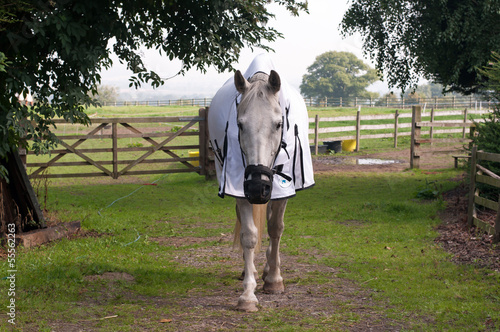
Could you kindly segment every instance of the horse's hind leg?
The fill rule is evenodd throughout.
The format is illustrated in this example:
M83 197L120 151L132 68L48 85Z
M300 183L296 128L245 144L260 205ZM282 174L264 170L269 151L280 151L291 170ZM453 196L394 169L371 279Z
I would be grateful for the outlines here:
M280 273L280 264L279 249L280 241L284 228L284 217L287 201L287 199L272 201L268 207L268 232L270 239L270 243L266 252L267 262L264 271L263 279L264 281L264 291L270 293L282 293L284 290L283 280Z
M243 250L243 254L245 262L244 268L243 293L238 300L237 309L244 311L257 311L258 300L254 293L257 284L255 278L254 271L256 270L254 264L254 251L258 238L258 231L253 221L253 206L245 199L238 199L236 200L241 220L241 224L240 239Z

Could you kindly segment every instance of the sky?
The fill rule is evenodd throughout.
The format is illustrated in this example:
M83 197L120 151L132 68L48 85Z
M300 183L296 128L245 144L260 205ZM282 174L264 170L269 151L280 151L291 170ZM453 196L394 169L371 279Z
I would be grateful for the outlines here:
M267 23L283 34L284 38L279 39L272 43L266 43L276 51L270 54L279 75L298 90L303 76L307 72L307 67L311 66L318 55L330 51L345 51L353 53L359 58L374 67L369 60L364 58L361 48L362 44L360 36L351 36L343 39L338 28L343 16L348 7L348 0L309 0L309 14L301 13L298 17L294 17L281 6L272 5L270 11L276 15L275 19ZM221 86L233 75L229 72L218 73L215 69L209 68L206 75L194 70L188 71L184 76L178 75L166 81L164 85L154 90L158 94L179 97L212 97ZM114 63L111 69L102 72L102 85L108 85L117 87L122 95L134 100L139 100L143 97L154 93L152 88L146 85L137 91L133 88L128 88L128 80L131 73L113 57ZM180 61L170 61L167 57L158 55L154 50L143 50L143 58L148 67L158 73L162 78L174 76L182 66ZM242 51L239 62L233 65L236 69L245 70L256 55L265 52L257 47L253 51L247 48ZM388 91L387 86L382 82L376 82L368 90L383 93Z

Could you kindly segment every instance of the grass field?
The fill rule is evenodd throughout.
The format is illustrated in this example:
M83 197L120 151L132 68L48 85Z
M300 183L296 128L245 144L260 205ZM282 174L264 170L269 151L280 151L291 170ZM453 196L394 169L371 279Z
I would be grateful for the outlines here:
M299 193L289 202L285 218L285 231L282 244L284 277L287 289L286 294L269 297L259 291L257 295L261 300L260 312L250 315L232 310L242 289L241 281L237 280L242 268L240 253L231 251L231 234L235 216L233 198L217 198L217 183L194 174L175 174L124 178L119 181L98 178L52 180L39 186L47 186L46 208L48 218L62 222L81 220L83 231L79 235L36 248L17 250L15 287L16 325L8 323L7 306L11 297L7 295L11 286L6 257L0 261L0 330L33 331L66 331L70 330L113 331L261 330L284 331L364 330L368 326L380 330L396 329L404 331L496 331L500 329L500 272L474 266L453 264L450 255L434 242L440 222L439 213L447 204L441 199L423 201L415 197L431 183L442 192L455 188L460 171L452 169L428 173L416 170L397 173L344 173L316 175L316 187ZM127 116L156 111L160 116L164 110L144 108L125 111ZM164 111L195 115L198 110L173 107ZM101 110L107 116L122 109L111 108ZM386 149L380 142L373 142L373 149ZM331 113L348 111L331 109Z
M171 330L186 330L202 321L211 321L216 316L238 328L282 330L346 330L363 322L375 314L406 330L495 330L500 328L498 313L500 306L500 273L485 269L452 263L447 253L434 243L439 210L443 208L443 201L418 201L415 195L430 181L436 181L443 192L457 184L450 180L458 175L458 171L450 170L429 175L419 172L324 175L316 177L317 185L291 200L286 215L286 228L282 247L284 255L310 265L314 270L287 280L287 272L295 267L283 259L284 275L288 287L322 288L321 297L325 296L325 314L315 319L311 312L303 308L296 322L297 309L291 305L294 294L286 293L279 309L265 306L251 318L216 303L187 307L181 304L190 299L209 297L218 290L226 293L223 301L229 307L235 303L242 284L235 278L241 270L241 259L228 259L231 245L230 236L234 218L234 200L217 198L217 184L194 174L159 176L148 179L149 183L156 181L156 186L142 186L137 184L50 185L47 209L58 219L64 221L81 220L87 235L60 241L29 250L20 248L17 255L16 299L17 321L16 328L20 331L61 331L73 327L102 331ZM339 301L332 292L344 283L354 283L353 291L371 302L369 313L354 311L352 302ZM121 274L129 277L109 280L104 277L110 273ZM0 326L8 327L7 317L0 312ZM1 280L0 293L7 294L7 282ZM2 295L0 305L5 308L8 298ZM0 271L7 271L6 261L2 259ZM162 319L171 319L169 324L160 323ZM325 266L336 272L325 272ZM190 313L197 319L187 319Z

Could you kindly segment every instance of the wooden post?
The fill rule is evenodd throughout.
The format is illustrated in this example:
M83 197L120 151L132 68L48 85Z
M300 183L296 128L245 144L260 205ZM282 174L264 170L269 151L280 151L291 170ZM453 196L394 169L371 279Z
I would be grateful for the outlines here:
M394 148L397 148L398 142L398 134L399 116L399 112L397 109L395 112L395 116L394 133Z
M318 153L318 149L319 127L319 115L316 115L315 118L315 128L314 139L315 153L313 154L317 155Z
M433 123L435 118L434 109L434 107L432 107L431 110L431 115L430 122ZM430 143L432 146L433 132L433 128L431 125L430 130L430 135L431 143Z
M420 164L420 157L418 149L420 145L419 141L421 133L421 127L417 125L421 120L421 106L412 106L412 123L411 132L410 165L411 169L415 168L419 168Z
M209 109L209 107L199 109L199 117L204 119L199 121L199 162L201 167L199 175L205 175L206 180L214 179L216 175L214 153L209 147L209 134L207 121Z
M202 168L198 171L200 175L206 175L206 171L207 161L206 159L208 154L208 143L207 138L208 140L207 129L207 117L208 113L205 108L199 108L199 117L204 119L199 121L199 164Z
M340 97L339 107L342 107L342 97Z
M118 177L118 163L117 152L118 154L117 148L118 150L117 143L117 127L118 123L114 122L112 124L112 155L113 161L112 159L113 171L113 179L117 179Z
M464 124L467 122L468 111L466 107L464 110ZM464 126L463 129L463 133L462 138L466 139L466 127Z
M476 165L477 161L477 146L473 146L471 154L470 175L468 205L467 219L469 227L473 225L473 218L475 214L474 211L475 207L474 206L475 193L476 175L477 169Z
M355 151L358 152L359 152L360 146L360 112L361 108L359 105L356 118L356 147Z
M493 240L494 243L496 243L500 242L500 194L499 197L498 202L498 206L497 215L495 221L495 234Z

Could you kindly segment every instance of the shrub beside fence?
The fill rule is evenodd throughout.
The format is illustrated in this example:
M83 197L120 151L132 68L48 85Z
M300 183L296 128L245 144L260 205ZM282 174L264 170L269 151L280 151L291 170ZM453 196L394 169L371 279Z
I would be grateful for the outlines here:
M500 176L477 163L482 160L487 161L500 162L500 154L486 153L487 152L478 151L476 146L472 147L471 158L470 187L468 209L468 222L469 226L475 226L493 236L494 242L500 242L500 215L499 211L500 207L500 194L497 201L494 201L480 196L480 192L477 188L477 183L482 183L496 188L500 188ZM488 222L481 219L477 213L476 205L477 205L487 208L496 212L496 218L493 226Z

